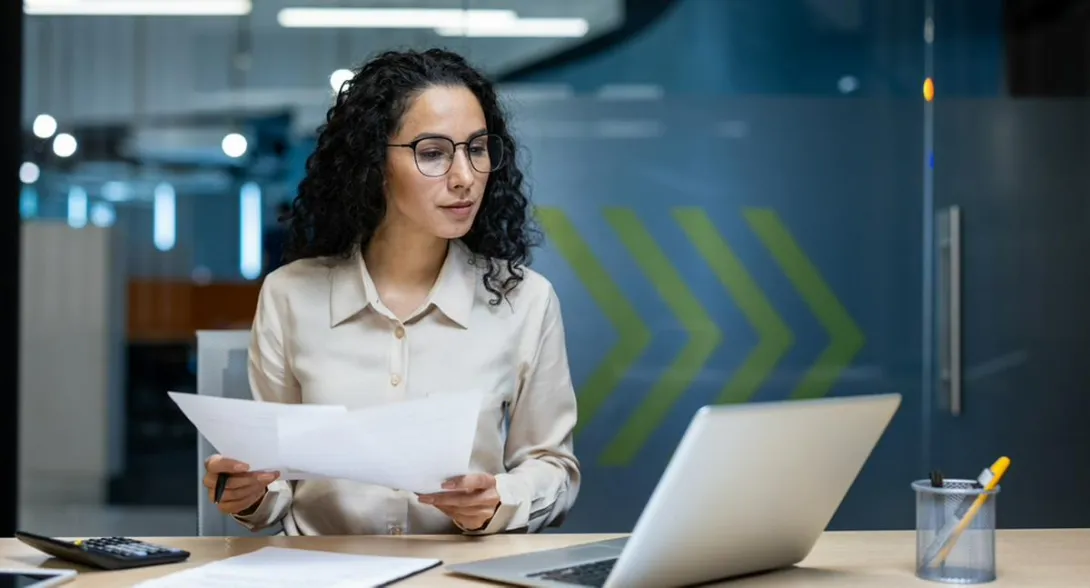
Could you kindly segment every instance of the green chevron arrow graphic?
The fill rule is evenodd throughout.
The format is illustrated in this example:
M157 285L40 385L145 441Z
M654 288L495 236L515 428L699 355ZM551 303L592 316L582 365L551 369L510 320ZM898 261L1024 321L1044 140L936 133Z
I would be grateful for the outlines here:
M539 208L536 213L547 235L570 266L601 310L616 330L619 340L589 378L580 388L578 399L579 416L575 431L577 435L590 422L630 369L641 356L651 342L651 333L634 308L583 239L563 211L553 208Z
M774 211L769 209L746 209L744 213L746 220L798 292L811 311L829 334L830 342L813 366L809 369L791 395L795 399L806 399L826 396L843 371L864 346L865 337L851 317L821 276L818 270L803 252Z
M630 463L698 375L722 338L721 332L683 281L681 277L633 211L615 208L606 210L605 216L633 258L689 334L689 341L604 451L601 458L602 465L625 465Z
M750 400L794 343L794 335L772 306L756 282L727 242L722 237L704 211L698 208L679 208L674 211L675 218L703 258L732 297L758 336L759 342L724 387L717 401L723 403L742 403Z

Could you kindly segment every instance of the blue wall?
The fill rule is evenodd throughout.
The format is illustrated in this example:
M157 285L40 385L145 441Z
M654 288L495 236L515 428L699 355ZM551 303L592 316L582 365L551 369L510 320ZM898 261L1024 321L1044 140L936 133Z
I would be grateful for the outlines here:
M534 198L547 212L550 243L535 265L554 282L563 301L574 373L581 397L605 396L604 405L593 415L583 406L584 429L576 442L588 481L567 530L624 530L633 523L694 410L719 399L728 383L749 383L753 395L738 400L771 400L810 395L920 390L921 135L919 103L912 101L692 98L621 104L584 99L522 111L517 121L531 155ZM860 499L848 502L842 514L848 526L908 525L911 502L898 495L919 459L918 394L911 395L904 408L860 487ZM752 291L725 286L714 271L723 253L702 257L698 245L710 241L685 231L692 209L705 217L742 266L727 271L735 279L744 271L752 277ZM645 325L650 342L608 390L590 385L632 322ZM745 364L758 345L783 350L767 375ZM708 340L711 353L686 374L687 347ZM832 336L844 343L844 354L814 371ZM762 327L760 303L766 302L789 335ZM586 268L588 254L563 254L582 241L601 267ZM652 129L645 136L616 138L619 129L639 130L638 122ZM622 300L595 296L605 283L614 283ZM635 316L610 319L625 300ZM575 129L577 137L555 137L557 127ZM649 252L661 251L666 269L656 267ZM555 220L562 214L576 230L574 235ZM664 404L664 412L645 412L647 403ZM811 267L818 280L797 276ZM772 236L771 224L789 236Z

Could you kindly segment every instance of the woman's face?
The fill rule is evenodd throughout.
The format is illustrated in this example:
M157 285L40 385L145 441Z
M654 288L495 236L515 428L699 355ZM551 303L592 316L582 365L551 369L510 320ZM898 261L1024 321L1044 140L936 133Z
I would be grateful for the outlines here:
M481 144L487 145L485 115L475 95L467 88L455 86L435 86L425 90L409 105L398 131L388 142L392 145L407 145L416 141L416 151L407 147L388 147L386 185L388 202L386 224L446 239L457 239L468 233L479 209L489 174L474 168L491 169L480 162ZM452 149L452 143L466 143Z

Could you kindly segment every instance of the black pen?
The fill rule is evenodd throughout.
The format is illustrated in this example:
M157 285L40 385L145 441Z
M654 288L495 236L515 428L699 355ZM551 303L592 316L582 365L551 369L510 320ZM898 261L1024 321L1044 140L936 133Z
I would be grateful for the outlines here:
M214 492L214 503L220 503L228 482L230 478L230 474L224 473L219 473L217 479L216 486Z
M940 470L933 470L930 474L930 480L932 488L944 488L944 478Z

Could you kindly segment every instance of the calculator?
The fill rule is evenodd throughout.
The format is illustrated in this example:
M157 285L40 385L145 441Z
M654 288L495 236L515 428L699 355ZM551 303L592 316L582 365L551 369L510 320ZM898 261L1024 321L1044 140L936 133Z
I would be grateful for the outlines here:
M66 540L43 536L23 531L16 531L14 536L25 544L56 558L105 570L117 570L180 562L188 559L191 554L187 551L124 537L109 537Z

